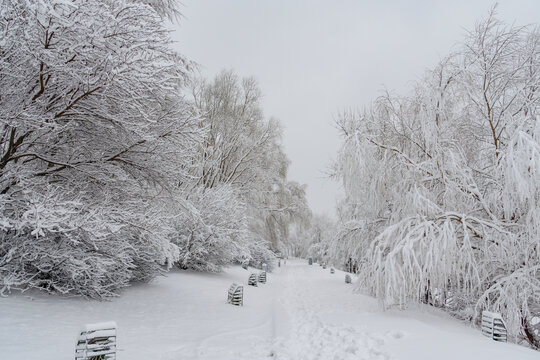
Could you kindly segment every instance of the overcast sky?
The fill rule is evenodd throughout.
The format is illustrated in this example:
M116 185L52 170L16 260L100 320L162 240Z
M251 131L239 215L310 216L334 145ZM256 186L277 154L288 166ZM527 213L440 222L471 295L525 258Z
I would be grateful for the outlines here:
M377 97L384 88L404 94L427 68L435 66L479 19L486 16L494 1L474 0L437 1L433 0L417 1L317 0L272 0L181 0L183 4L181 11L184 15L174 35L179 52L200 64L203 75L212 77L223 69L234 69L240 76L255 76L264 94L263 104L265 116L278 118L284 126L284 148L291 162L288 178L308 185L307 193L310 206L314 212L334 216L336 199L342 196L339 184L325 178L325 171L338 151L340 140L332 124L338 112L347 108L361 108ZM506 22L521 25L538 23L540 19L540 0L501 0L498 6L498 17Z

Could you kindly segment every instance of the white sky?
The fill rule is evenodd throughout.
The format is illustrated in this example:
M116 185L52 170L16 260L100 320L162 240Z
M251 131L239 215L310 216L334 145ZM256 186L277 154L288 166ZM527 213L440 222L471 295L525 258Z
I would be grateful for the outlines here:
M426 1L308 0L182 0L181 12L184 16L174 35L179 52L200 64L202 74L210 78L224 69L234 69L240 76L255 76L264 94L263 105L266 117L277 117L284 126L284 148L291 162L288 178L308 185L307 194L313 212L335 216L336 199L343 196L339 184L325 178L324 172L336 155L340 142L338 135L332 124L338 112L347 108L361 108L377 97L384 88L404 94L426 69L435 66L439 60L448 54L455 43L462 40L466 29L472 29L477 20L486 16L494 1L482 0ZM540 0L500 0L498 10L499 19L519 25L538 23L540 19Z

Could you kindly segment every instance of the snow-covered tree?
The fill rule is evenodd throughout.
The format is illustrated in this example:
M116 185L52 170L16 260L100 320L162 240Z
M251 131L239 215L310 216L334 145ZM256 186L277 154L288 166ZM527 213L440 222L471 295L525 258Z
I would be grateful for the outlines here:
M301 224L306 222L310 215L305 196L305 186L287 180L288 160L281 147L281 128L278 121L274 119L266 120L260 104L261 92L254 78L239 78L233 71L223 71L211 83L203 79L194 80L191 87L193 108L203 117L202 125L208 131L204 140L199 147L198 167L194 173L196 186L211 189L225 185L233 188L231 202L240 201L244 207L244 217L247 221L248 226L245 237L251 239L252 243L245 250L256 249L252 257L259 258L265 253L259 245L263 243L274 251L280 249L280 242L287 242L289 225L293 223ZM265 254L266 260L270 260Z
M365 111L343 113L338 121L344 140L336 165L336 174L342 179L347 199L341 210L343 214L338 239L340 244L358 257L363 287L381 299L385 306L405 306L407 302L422 301L443 306L461 317L477 320L483 309L501 312L507 320L513 339L524 338L535 347L540 343L534 337L532 317L538 316L540 283L540 135L538 122L539 55L539 33L533 28L504 26L492 13L470 32L460 49L446 58L419 83L411 95L401 97L388 93L380 97Z
M343 265L345 261L341 261L337 252L333 251L336 244L335 239L335 222L327 216L323 215L314 215L311 220L310 228L307 234L308 242L305 250L308 256L313 258L316 261L322 261L337 266Z
M163 265L171 264L178 259L178 248L168 239L175 223L165 210L178 203L177 184L189 179L197 142L204 132L179 93L190 70L189 62L170 48L170 38L163 24L165 17L175 17L174 1L30 0L25 2L2 1L0 7L0 282L3 294L11 288L25 289L35 287L62 293L74 293L96 298L111 295L132 280L146 280L156 275Z

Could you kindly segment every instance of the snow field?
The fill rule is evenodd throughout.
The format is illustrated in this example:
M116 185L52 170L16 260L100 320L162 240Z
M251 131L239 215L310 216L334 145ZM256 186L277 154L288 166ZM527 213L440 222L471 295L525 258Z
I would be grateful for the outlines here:
M446 360L465 359L484 360L505 359L539 359L540 355L536 352L514 344L495 342L481 335L480 331L458 321L440 310L424 305L405 311L394 310L382 312L374 298L352 292L354 287L344 283L345 273L338 270L333 274L316 265L308 266L301 262L293 262L284 275L288 296L287 308L293 321L293 335L288 339L289 345L278 358L291 359L333 359L337 360L354 359L399 359L408 360L429 359Z
M118 359L174 359L193 358L194 354L200 353L200 358L207 358L204 354L209 343L216 346L220 344L220 336L224 338L238 330L242 330L249 334L249 330L258 328L257 333L270 333L269 313L260 312L271 305L270 289L261 284L256 288L244 286L244 307L235 307L226 303L228 286L233 282L246 283L248 272L236 266L221 274L214 274L174 271L152 283L130 287L118 298L103 302L89 301L78 298L61 298L38 293L12 296L0 299L0 348L3 354L9 354L9 359L30 360L38 357L42 360L72 359L78 333L85 324L107 321L116 321L118 325ZM244 346L247 342L236 336L238 343L229 343L230 346ZM264 328L265 323L269 323L266 332ZM273 281L270 273L268 280Z
M174 271L150 284L128 288L121 297L105 302L88 301L77 298L60 298L37 293L11 296L0 300L0 346L2 359L17 360L29 359L52 360L73 358L77 334L84 324L106 321L116 321L118 325L118 359L142 360L151 359L179 360L184 359L217 359L350 360L354 359L387 360L395 359L414 360L424 359L451 360L457 359L493 360L502 359L538 360L539 353L513 344L497 343L482 336L479 331L463 324L437 310L426 306L411 310L380 312L375 299L353 293L353 286L344 283L344 272L337 270L335 274L316 265L310 266L303 260L289 260L286 265L269 274L267 283L254 287L246 285L251 268L247 271L239 267L232 267L220 274L211 274ZM227 289L232 282L244 283L244 306L238 307L226 304Z

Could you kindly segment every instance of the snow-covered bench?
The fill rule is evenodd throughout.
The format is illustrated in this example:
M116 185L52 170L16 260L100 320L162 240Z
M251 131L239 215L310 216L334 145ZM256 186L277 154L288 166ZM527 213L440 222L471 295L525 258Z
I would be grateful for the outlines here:
M345 277L345 283L348 284L352 283L352 282L351 278L349 274L346 274Z
M115 322L103 322L105 323L88 324L81 330L76 347L75 354L75 360L92 360L96 359L103 360L112 360L116 359L116 339L117 327Z
M264 271L260 273L258 277L258 281L261 283L266 283L266 272Z
M228 293L228 297L227 302L233 305L240 306L244 305L243 304L243 286L235 283L233 283L229 288Z
M495 340L505 342L507 341L507 332L506 325L500 314L492 312L486 311L482 311L482 333L486 336L490 337Z
M248 285L253 286L258 286L257 283L257 275L255 273L251 273L248 279Z

